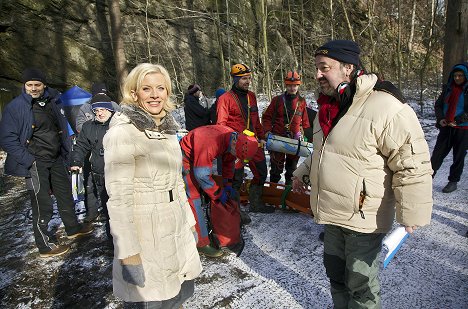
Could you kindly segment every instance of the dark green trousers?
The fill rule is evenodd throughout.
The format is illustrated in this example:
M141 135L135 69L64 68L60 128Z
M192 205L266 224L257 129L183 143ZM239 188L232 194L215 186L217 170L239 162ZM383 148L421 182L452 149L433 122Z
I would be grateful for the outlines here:
M377 258L380 254L382 242L385 234L377 233L366 234L357 232L344 228L332 225L325 225L324 252L324 264L331 286L331 293L335 309L346 308L381 308L380 287L378 277L378 262Z

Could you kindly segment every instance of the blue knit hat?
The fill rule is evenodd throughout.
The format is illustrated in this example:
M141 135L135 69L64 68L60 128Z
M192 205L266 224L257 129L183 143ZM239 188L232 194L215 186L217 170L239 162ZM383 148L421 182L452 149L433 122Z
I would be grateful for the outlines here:
M112 104L112 100L107 95L103 94L98 94L94 96L93 97L90 103L93 110L93 111L98 108L103 108L108 110L112 112L114 111L114 108Z
M353 64L360 67L360 59L359 57L360 53L360 49L357 43L353 41L347 40L331 40L320 47L315 51L315 56L322 55L336 60L345 63Z

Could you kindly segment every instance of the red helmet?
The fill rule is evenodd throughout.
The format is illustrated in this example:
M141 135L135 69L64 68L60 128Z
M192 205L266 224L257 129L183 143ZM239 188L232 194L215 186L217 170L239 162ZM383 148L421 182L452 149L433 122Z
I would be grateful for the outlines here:
M237 140L235 148L236 150L236 157L243 161L247 160L251 160L254 156L258 149L258 142L256 138L252 136L248 136L244 134L238 134L237 136Z
M242 77L243 76L247 76L251 75L251 71L249 67L247 65L243 64L236 64L232 66L231 69L230 75L234 77L234 76L238 76Z
M288 71L284 79L285 84L288 85L300 85L301 83L301 78L299 74L295 71Z

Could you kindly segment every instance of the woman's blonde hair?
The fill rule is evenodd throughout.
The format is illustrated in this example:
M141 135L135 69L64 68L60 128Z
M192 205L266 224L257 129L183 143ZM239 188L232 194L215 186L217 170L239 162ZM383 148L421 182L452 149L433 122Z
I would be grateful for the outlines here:
M172 86L170 77L168 72L163 66L149 63L143 63L136 66L128 75L124 81L122 89L122 100L121 104L123 104L139 106L139 103L134 101L132 94L132 91L137 92L142 85L142 81L147 74L158 73L162 74L164 78L166 88L168 93L168 97L164 105L164 110L169 112L175 109L175 104L171 101L172 90Z

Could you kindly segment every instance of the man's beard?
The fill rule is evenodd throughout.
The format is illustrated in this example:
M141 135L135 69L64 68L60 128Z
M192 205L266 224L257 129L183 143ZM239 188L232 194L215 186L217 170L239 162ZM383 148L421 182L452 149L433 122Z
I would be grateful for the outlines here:
M331 87L330 84L327 79L323 78L320 78L322 79L319 79L319 86L321 91L324 95L331 96L335 96L336 94L336 90ZM320 81L326 81L326 85L325 86L321 86L320 83Z

